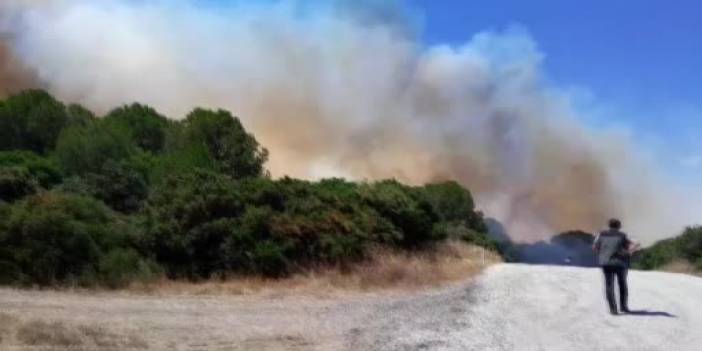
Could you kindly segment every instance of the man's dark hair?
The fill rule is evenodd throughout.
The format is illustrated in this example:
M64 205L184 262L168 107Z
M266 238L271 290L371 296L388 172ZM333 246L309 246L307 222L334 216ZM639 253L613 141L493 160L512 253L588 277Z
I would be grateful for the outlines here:
M608 224L610 229L619 229L621 228L621 224L620 220L616 219L617 218L613 218L609 220Z

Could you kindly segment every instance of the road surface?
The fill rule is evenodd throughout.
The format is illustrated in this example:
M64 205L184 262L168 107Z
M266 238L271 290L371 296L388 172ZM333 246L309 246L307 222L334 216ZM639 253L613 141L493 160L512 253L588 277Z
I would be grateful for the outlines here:
M630 272L630 307L640 312L634 315L610 316L604 301L601 274L597 269L501 264L489 268L476 280L431 291L358 294L320 298L312 296L243 296L239 297L205 296L139 296L123 294L83 294L0 289L0 315L18 326L14 329L6 327L0 345L3 350L43 350L58 338L32 341L15 331L38 320L62 325L79 340L52 347L57 350L133 349L164 350L379 350L521 350L566 350L570 351L659 350L692 351L702 350L702 279L686 275L651 272Z

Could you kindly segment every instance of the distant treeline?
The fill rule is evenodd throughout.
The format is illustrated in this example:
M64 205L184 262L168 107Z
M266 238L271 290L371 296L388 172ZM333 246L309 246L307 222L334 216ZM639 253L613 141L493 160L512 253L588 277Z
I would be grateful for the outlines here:
M591 267L598 265L597 258L592 248L595 238L594 234L577 230L565 232L554 236L548 241L540 241L533 243L513 243L504 231L500 223L493 219L487 219L487 223L491 230L492 235L498 243L498 249L506 261L537 264L572 265L578 266ZM675 263L682 263L685 267L702 273L702 226L687 227L681 234L675 237L659 241L653 245L636 252L632 258L632 265L634 269L650 270L665 269L667 265ZM631 233L634 240L636 239L636 233Z
M394 180L356 183L337 178L314 182L287 178L272 180L264 168L268 153L229 111L196 109L179 121L166 118L150 107L137 104L121 107L99 117L79 105L65 105L43 91L28 91L0 101L0 284L39 285L69 284L119 286L137 279L161 276L198 280L219 276L250 274L278 277L312 267L327 265L345 266L364 259L374 246L405 250L419 250L451 237L495 249L496 245L488 236L482 214L475 210L471 192L452 181L417 187L404 185Z

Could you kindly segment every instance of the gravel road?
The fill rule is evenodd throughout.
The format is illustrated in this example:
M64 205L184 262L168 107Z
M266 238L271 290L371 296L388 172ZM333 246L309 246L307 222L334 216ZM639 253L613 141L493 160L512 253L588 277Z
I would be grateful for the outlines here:
M129 349L172 350L404 350L566 350L570 351L625 350L700 350L702 343L702 279L685 275L651 272L630 272L630 308L641 311L635 315L612 316L608 314L603 295L601 274L597 269L501 264L489 268L476 280L432 291L394 293L354 294L330 297L294 296L222 297L138 296L122 294L83 294L0 289L0 314L20 326L39 320L77 328L89 326L108 331L108 336L52 348L60 350ZM51 346L36 342L29 346L5 327L7 335L0 337L2 350L39 350Z

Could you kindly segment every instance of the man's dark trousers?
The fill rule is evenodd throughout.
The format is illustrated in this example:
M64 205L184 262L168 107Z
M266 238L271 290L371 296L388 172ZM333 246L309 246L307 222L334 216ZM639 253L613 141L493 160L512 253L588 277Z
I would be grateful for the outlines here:
M606 294L607 300L609 304L610 310L616 312L617 308L614 292L614 280L616 275L618 281L620 302L621 311L628 311L628 297L627 274L628 269L626 267L616 266L602 266L605 278Z

